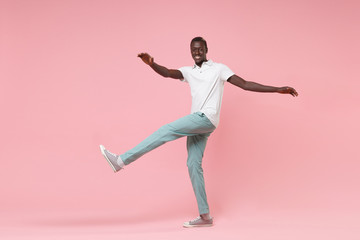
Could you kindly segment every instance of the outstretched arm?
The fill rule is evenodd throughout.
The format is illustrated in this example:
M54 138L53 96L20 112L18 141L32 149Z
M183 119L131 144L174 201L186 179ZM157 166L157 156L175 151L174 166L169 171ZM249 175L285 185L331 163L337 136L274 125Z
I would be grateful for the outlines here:
M259 92L275 92L285 94L290 94L295 97L296 96L298 96L298 94L294 88L290 87L277 87L261 85L261 84L254 82L247 81L236 75L232 75L228 80L228 82L245 90Z
M154 62L154 58L152 57L147 53L142 53L138 54L138 57L142 59L142 61L148 65L156 72L160 75L167 78L182 79L183 79L183 75L182 74L179 70L175 69L169 69Z

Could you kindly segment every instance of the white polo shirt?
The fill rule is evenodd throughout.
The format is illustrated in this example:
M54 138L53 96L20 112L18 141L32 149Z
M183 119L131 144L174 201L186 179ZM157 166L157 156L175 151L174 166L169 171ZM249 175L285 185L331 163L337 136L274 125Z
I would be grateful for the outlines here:
M189 83L191 91L192 101L191 113L197 112L199 111L204 113L213 124L216 128L218 126L220 118L220 112L223 93L224 88L224 84L234 73L225 65L220 63L216 63L211 60L206 61L208 62L203 62L202 66L198 67L197 65L191 66L182 67L178 69L182 74L184 78L182 81Z

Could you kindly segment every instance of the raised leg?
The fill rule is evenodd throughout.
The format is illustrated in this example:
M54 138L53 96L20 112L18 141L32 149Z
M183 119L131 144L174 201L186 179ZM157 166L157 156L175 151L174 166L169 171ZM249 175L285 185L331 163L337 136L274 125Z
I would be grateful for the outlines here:
M144 140L132 149L119 156L126 166L148 152L160 146L169 141L172 141L181 137L188 136L195 136L200 134L204 134L212 132L215 128L203 113L197 112L199 113L193 113L161 127L151 135Z

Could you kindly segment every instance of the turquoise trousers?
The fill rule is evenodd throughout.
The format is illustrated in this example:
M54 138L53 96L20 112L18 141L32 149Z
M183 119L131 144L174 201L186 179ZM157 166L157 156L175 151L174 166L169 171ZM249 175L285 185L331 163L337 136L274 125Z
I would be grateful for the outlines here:
M187 145L188 157L187 162L188 170L198 206L199 213L204 214L209 213L209 208L206 195L205 188L202 165L202 160L208 137L215 129L215 127L205 115L205 113L197 112L181 118L175 121L161 127L156 131L132 149L126 152L120 156L125 165L127 165L134 161L146 153L162 145L167 142L186 136L187 136Z

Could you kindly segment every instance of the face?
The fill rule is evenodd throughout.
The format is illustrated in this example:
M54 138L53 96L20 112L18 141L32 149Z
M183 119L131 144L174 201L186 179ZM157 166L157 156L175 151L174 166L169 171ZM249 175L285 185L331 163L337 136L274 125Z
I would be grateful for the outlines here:
M205 45L203 42L199 41L196 41L192 42L190 47L191 49L192 58L194 59L196 65L201 66L201 64L205 61L207 61L206 56L206 50Z

